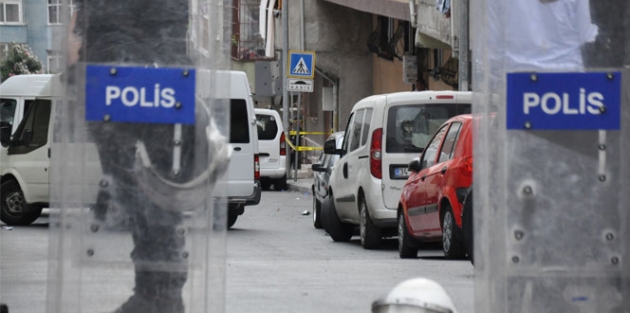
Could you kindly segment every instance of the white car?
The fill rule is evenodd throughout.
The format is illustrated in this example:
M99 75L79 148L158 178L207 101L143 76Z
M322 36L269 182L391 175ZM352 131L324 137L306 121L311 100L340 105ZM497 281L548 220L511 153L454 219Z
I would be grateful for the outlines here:
M354 227L358 225L362 246L367 249L378 248L383 237L395 236L397 229L397 211L402 189L408 177L407 166L414 157L418 157L439 126L450 117L471 112L472 93L453 91L423 91L421 92L401 92L371 96L361 100L355 104L351 112L345 132L342 148L338 149L334 140L325 142L324 152L328 154L338 154L342 157L337 162L331 174L328 191L330 196L323 202L321 216L324 227L334 241L349 241L353 235Z
M279 114L276 110L256 108L255 112L257 123L259 146L260 168L260 179L263 190L269 189L272 184L276 190L285 190L287 187L286 152L286 142L283 125Z

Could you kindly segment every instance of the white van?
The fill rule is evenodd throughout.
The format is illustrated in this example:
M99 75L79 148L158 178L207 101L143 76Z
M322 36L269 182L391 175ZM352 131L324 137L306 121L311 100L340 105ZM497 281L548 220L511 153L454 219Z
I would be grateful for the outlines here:
M345 132L342 148L337 150L334 140L325 143L324 153L341 155L334 168L329 183L329 193L333 196L328 198L322 210L323 226L335 241L347 241L351 239L355 225L359 225L359 231L363 247L369 249L378 247L383 237L396 236L397 218L397 208L403 187L408 177L407 166L414 157L418 157L439 126L450 117L471 112L472 93L453 91L422 91L420 92L401 92L371 96L361 100L355 104L351 112Z
M230 143L233 148L226 177L227 185L222 187L227 188L228 208L228 228L233 226L239 215L243 215L245 206L256 205L260 202L261 197L259 143L252 95L249 83L245 72L237 71L223 71L218 74L217 81L229 82L229 94L219 95L222 99L230 99L231 103L230 120Z
M43 208L50 204L50 148L52 141L54 123L53 82L52 75L40 75L41 79L29 78L33 81L46 82L41 88L32 88L32 95L22 95L24 101L20 102L13 111L14 115L12 121L22 120L17 126L11 128L7 127L0 129L2 144L0 148L0 217L3 222L12 225L28 225L39 217ZM225 71L218 73L218 80L225 84L229 83L229 90L219 90L226 93L219 96L225 99L230 99L230 115L231 119L230 142L233 150L223 186L228 202L228 227L232 226L244 211L244 206L258 204L261 196L257 133L254 106L248 81L245 72ZM25 88L20 84L12 84L5 86L11 79L0 85L3 99L17 93L14 89ZM90 146L86 152L94 157L94 163L98 164L98 157L95 147ZM88 175L94 177L96 185L99 174ZM87 199L96 199L95 194ZM26 112L24 117L18 112ZM95 166L94 171L101 170Z
M283 126L280 115L277 111L269 109L256 108L255 111L256 116L260 154L260 160L261 184L263 189L268 189L273 183L275 190L281 191L287 189L286 152L286 140Z
M51 108L50 100L35 101L37 97L45 90L52 80L53 75L47 74L36 74L34 75L19 75L10 77L0 85L0 134L2 145L0 145L0 218L4 222L11 225L26 225L31 223L39 217L43 208L49 204L49 162L50 154L49 143L52 137ZM15 144L8 144L11 135L14 135Z

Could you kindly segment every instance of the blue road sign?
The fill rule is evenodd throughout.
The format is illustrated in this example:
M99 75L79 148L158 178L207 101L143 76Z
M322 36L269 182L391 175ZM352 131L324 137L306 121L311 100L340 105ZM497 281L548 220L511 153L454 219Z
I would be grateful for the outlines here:
M289 56L287 72L287 77L296 78L314 78L315 62L315 52L307 51L289 51Z
M86 120L100 121L169 124L195 124L195 91L196 75L195 71L190 69L167 68L119 67L90 65L86 69Z
M621 74L617 72L606 73L602 72L591 72L589 73L508 73L507 78L507 129L526 130L620 130L621 89Z

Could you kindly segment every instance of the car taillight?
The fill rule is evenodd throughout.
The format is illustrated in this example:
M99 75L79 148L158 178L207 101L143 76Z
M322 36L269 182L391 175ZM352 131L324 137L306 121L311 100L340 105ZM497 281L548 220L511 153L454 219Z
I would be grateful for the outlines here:
M464 174L472 176L473 172L473 159L472 157L468 157L464 160L462 168Z
M286 142L285 135L284 131L281 135L280 140L280 155L282 156L286 156Z
M372 135L370 151L370 165L371 175L378 179L382 179L382 128L378 128L373 131Z
M259 180L260 178L260 167L259 154L255 154L254 157L254 176L255 180Z

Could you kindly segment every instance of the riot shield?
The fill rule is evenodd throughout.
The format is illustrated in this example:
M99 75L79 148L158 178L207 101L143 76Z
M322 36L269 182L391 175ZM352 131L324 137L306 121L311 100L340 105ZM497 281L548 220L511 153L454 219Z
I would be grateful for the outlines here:
M50 254L48 312L64 313L77 312L141 312L150 313L219 312L224 311L226 203L223 190L218 187L229 161L229 99L217 92L229 89L229 81L217 79L218 72L229 69L229 33L230 10L223 0L129 0L123 1L77 0L64 2L62 14L67 22L56 34L57 51L64 51L66 66L52 88L58 91L53 105L54 139L51 148L51 181Z
M628 37L626 1L550 0L483 0L471 7L471 32L473 63L474 112L480 116L475 141L474 178L474 237L476 312L627 312L628 244L628 228L629 130L627 54L626 44Z

